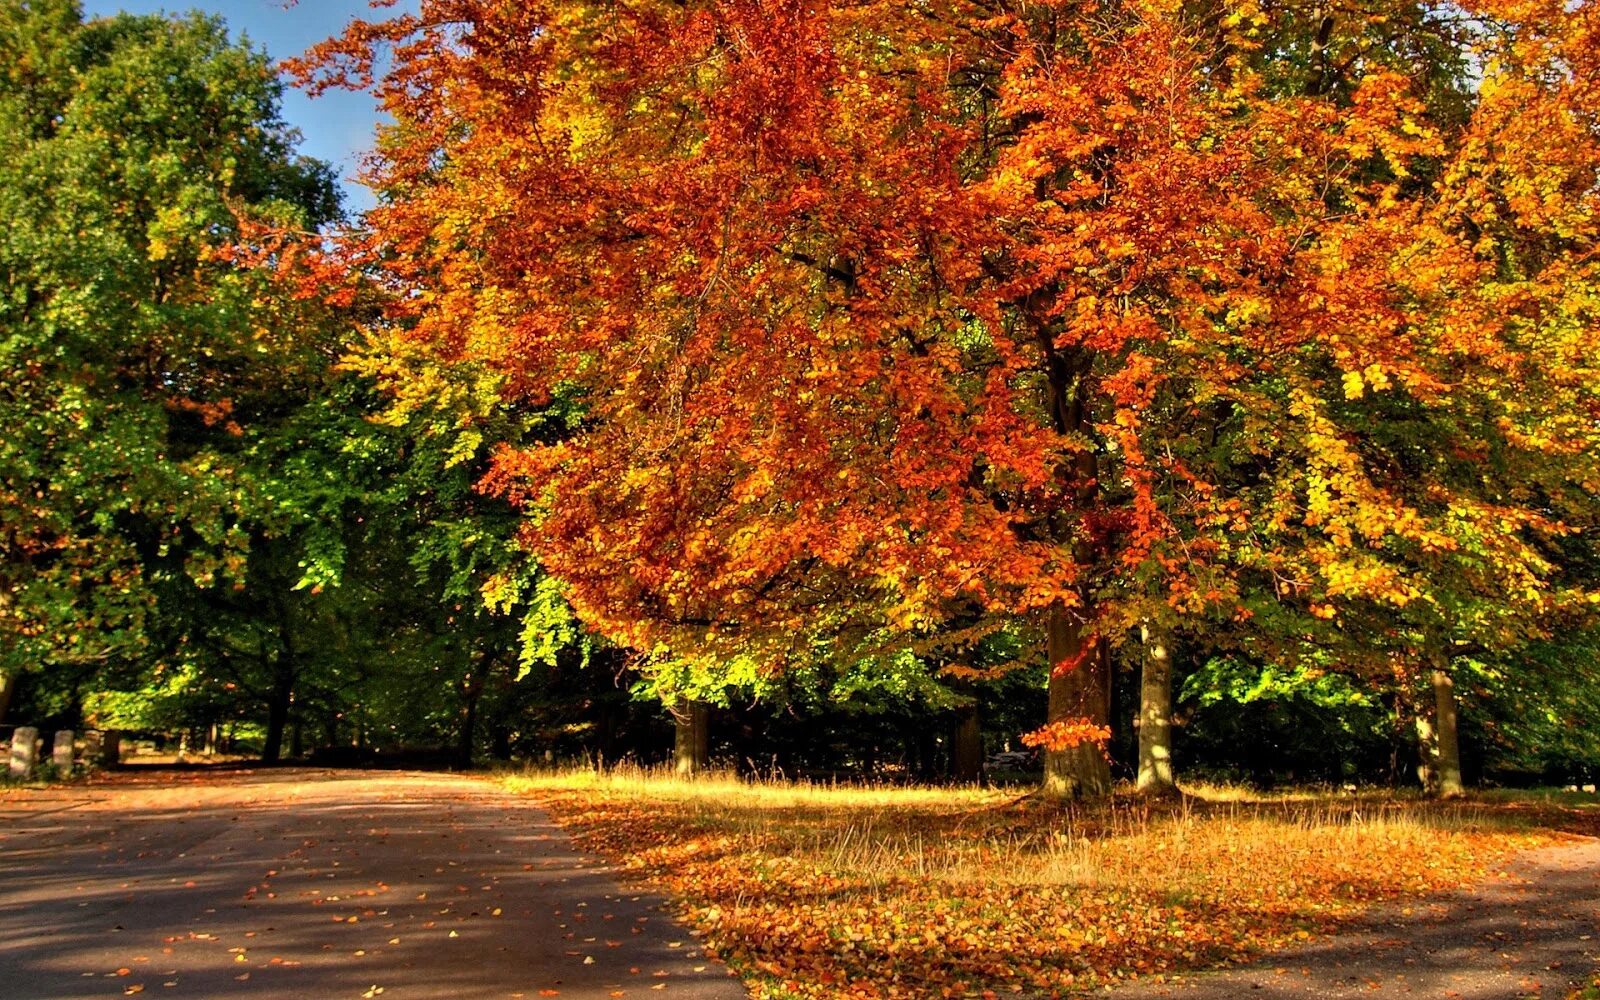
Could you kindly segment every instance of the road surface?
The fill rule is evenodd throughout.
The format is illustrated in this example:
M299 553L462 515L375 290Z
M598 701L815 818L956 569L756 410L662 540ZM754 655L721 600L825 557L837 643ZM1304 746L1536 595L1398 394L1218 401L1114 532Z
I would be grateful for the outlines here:
M110 997L413 1000L535 997L742 1000L746 993L722 966L701 957L697 940L663 913L659 899L620 887L599 859L584 857L535 804L480 778L437 774L267 769L218 772L124 773L103 783L0 796L0 999L9 1000Z

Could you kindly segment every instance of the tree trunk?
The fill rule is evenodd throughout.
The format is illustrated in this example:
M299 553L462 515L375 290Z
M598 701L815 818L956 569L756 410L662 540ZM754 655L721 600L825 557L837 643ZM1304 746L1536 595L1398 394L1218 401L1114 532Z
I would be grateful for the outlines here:
M1454 797L1464 794L1459 745L1457 704L1453 679L1448 671L1446 658L1438 657L1432 673L1432 684L1435 702L1435 720L1434 793L1442 797Z
M473 765L478 708L482 692L491 668L491 659L487 656L480 656L478 662L471 667L462 685L462 724L458 736L456 756L458 767L469 769Z
M937 742L934 732L926 726L919 726L914 731L917 759L916 779L923 784L933 784L939 777Z
M509 761L512 755L511 738L511 731L504 723L496 723L491 728L491 755L498 761Z
M1418 759L1417 776L1424 789L1431 793L1437 790L1437 770L1435 763L1438 752L1437 735L1431 714L1419 706L1415 718L1418 748Z
M1047 648L1051 669L1048 691L1047 722L1083 718L1096 725L1109 725L1109 712L1104 659L1084 647L1086 639L1083 626L1070 620L1065 608L1058 606L1051 608L1047 624ZM1091 742L1070 749L1046 752L1042 795L1055 799L1083 799L1100 798L1111 794L1111 780L1109 763L1100 747ZM1070 661L1077 664L1071 669L1062 671L1059 666Z
M975 703L960 710L954 730L952 758L952 776L955 781L965 783L975 783L981 779L983 759L982 748L982 735L978 708Z
M704 702L682 699L671 708L675 726L674 769L680 775L692 775L703 771L709 763L709 708Z
M603 700L599 707L599 713L597 751L597 764L602 767L612 765L620 755L618 751L618 729L617 708L608 700Z
M476 722L479 697L478 690L469 687L465 695L465 702L462 713L462 724L459 732L456 754L458 767L469 769L473 766Z
M4 723L7 718L16 687L16 677L14 672L0 670L0 723Z
M1048 688L1047 723L1081 717L1099 726L1109 725L1110 677L1107 658L1085 647L1089 639L1084 621L1074 622L1060 603L1051 606L1047 621L1047 652L1051 671ZM1055 432L1063 436L1092 434L1088 405L1094 353L1086 349L1062 350L1055 345L1053 323L1039 304L1030 300L1028 309L1045 361L1050 413ZM1042 796L1055 799L1100 798L1111 794L1110 766L1101 747L1089 742L1066 750L1046 752ZM1076 480L1073 497L1081 515L1093 507L1099 493L1099 467L1095 447L1080 449L1072 460L1071 479ZM1074 560L1081 566L1091 565L1098 556L1081 523L1075 527L1052 515L1049 528L1058 541L1072 540ZM1075 665L1070 670L1061 669L1066 662Z
M1143 630L1145 654L1141 670L1141 698L1138 740L1138 755L1139 763L1136 786L1140 793L1169 796L1177 791L1172 763L1172 667L1167 639L1146 626Z
M292 700L294 672L281 668L268 705L268 726L262 754L262 763L273 764L281 760L283 739L288 722Z

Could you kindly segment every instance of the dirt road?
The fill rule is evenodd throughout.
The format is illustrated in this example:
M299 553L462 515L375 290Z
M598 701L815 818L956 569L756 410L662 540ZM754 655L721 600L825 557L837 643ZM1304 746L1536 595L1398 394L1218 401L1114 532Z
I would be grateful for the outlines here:
M535 804L479 778L435 774L280 769L119 775L101 784L0 797L0 999L21 1000L117 997L377 998L672 997L737 1000L746 993L722 966L701 957L697 940L659 909L660 900L621 888L598 859L583 857Z

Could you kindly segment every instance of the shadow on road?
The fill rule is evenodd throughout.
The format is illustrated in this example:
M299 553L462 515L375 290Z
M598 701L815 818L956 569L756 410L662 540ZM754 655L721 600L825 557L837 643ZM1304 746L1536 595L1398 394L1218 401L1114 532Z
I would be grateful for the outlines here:
M720 967L699 956L696 940L671 922L657 900L622 889L598 861L581 856L541 810L482 781L449 775L226 766L142 768L95 784L0 803L0 996L47 1000L153 993L165 997L349 997L424 998L535 996L553 988L562 997L679 996L734 999L745 993Z

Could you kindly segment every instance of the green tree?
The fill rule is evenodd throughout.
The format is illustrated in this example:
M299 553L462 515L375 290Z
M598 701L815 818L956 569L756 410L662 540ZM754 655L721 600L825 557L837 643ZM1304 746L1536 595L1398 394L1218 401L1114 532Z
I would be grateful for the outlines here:
M328 167L294 154L296 135L278 115L282 86L265 54L232 41L217 19L120 16L87 22L71 0L0 2L0 131L8 148L0 173L0 373L0 595L0 677L6 690L21 672L125 663L152 655L159 591L178 576L200 585L241 579L251 538L281 515L279 500L254 466L311 374L326 369L333 356L321 308L276 295L268 273L232 262L227 252L251 223L311 230L336 218L339 203Z

